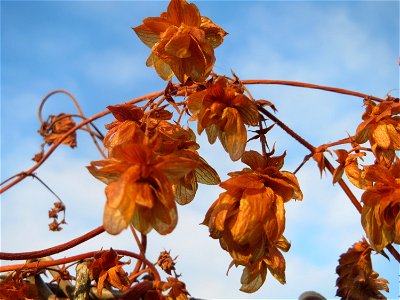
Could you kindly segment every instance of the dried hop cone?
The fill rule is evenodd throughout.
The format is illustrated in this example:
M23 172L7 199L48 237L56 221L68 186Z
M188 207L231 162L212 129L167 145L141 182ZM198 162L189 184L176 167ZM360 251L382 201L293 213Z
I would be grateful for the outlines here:
M166 12L161 13L160 17L150 17L143 20L143 24L138 26L133 29L143 43L147 45L152 51L146 63L147 66L154 67L160 77L168 81L174 74L182 84L190 77L190 79L197 82L204 81L210 73L215 62L214 49L220 45L223 41L223 37L227 34L223 29L215 24L208 18L200 15L199 11L195 4L190 4L183 0L172 0L169 5Z

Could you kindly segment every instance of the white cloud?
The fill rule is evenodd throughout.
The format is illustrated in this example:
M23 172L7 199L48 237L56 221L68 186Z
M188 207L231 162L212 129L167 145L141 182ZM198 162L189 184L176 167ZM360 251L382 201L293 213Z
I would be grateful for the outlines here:
M193 296L205 298L275 298L280 299L295 298L303 291L313 289L331 298L335 292L335 269L338 257L362 236L362 230L354 208L338 187L333 188L329 178L320 180L314 161L310 161L298 174L305 197L303 202L292 202L287 205L287 224L286 235L292 243L292 249L285 255L287 262L287 286L282 286L270 275L258 293L250 295L239 292L241 268L233 268L227 278L225 273L230 261L229 255L221 249L218 242L208 237L207 227L199 225L208 207L218 196L222 189L201 186L197 197L192 204L179 209L179 225L172 234L164 237L152 232L149 237L149 258L155 261L159 251L171 249L172 255L178 255L177 271L183 273L183 278ZM376 37L365 31L344 10L321 11L309 4L297 11L297 19L291 14L274 15L260 2L256 11L240 11L244 19L232 18L233 25L239 22L242 28L259 21L255 31L249 31L238 37L239 32L232 32L225 40L232 48L223 45L217 51L217 70L232 68L242 78L267 78L288 79L330 84L344 83L349 88L362 86L365 92L380 93L391 87L393 71L391 67L389 46L376 41ZM47 212L55 198L37 182L29 178L2 196L1 215L2 251L23 251L43 249L70 240L101 224L104 202L104 185L92 178L84 168L93 157L88 151L81 152L59 151L39 170L38 175L66 201L68 225L59 233L48 232ZM344 137L349 126L354 129L354 121L361 109L361 102L345 96L333 96L324 92L298 90L291 87L250 87L255 96L272 100L279 109L278 117L315 143L324 143L331 139ZM134 84L146 68L142 57L135 57L133 53L110 45L90 55L83 49L77 62L84 75L100 86L124 89ZM127 230L118 236L102 235L55 257L112 247L137 251L131 232ZM242 165L231 163L220 145L208 146L204 133L199 140L202 145L200 152L226 179L226 172L240 169ZM32 154L30 138L12 146L3 145L7 150L8 164L15 163L17 172L25 169ZM377 259L377 271L390 277L392 295L396 293L397 284L396 263ZM22 93L15 106L24 108L17 117L28 118L37 105L26 106L21 99L37 99L37 94ZM296 149L286 134L274 129L270 136L272 141L278 139L277 149ZM301 161L304 152L293 150L288 153L289 167ZM308 25L309 31L293 30L300 19ZM47 52L55 52L56 42L40 46ZM284 17L289 23L278 23L279 28L265 21L271 19L275 22ZM107 6L100 6L101 16L108 15ZM63 50L70 54L77 44ZM308 24L313 20L319 20L317 24ZM97 19L95 14L90 18L93 22ZM281 51L293 47L292 51Z

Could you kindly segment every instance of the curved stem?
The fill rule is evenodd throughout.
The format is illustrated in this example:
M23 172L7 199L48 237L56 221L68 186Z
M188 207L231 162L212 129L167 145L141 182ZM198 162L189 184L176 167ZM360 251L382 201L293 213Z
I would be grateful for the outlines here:
M6 191L10 188L24 179L31 174L41 166L67 137L80 128L91 122L100 118L110 113L108 109L90 117L86 119L72 128L61 137L53 145L46 153L41 159L40 161L27 171L21 172L19 174L14 180L0 190L0 194ZM164 91L159 91L150 94L133 99L125 103L130 104L139 102L149 98L157 97L163 95Z
M141 240L139 240L139 238L133 225L131 224L130 223L130 228L140 252L140 256L141 254L144 258L145 256L145 255L147 247L147 235L143 234L141 234ZM140 269L142 265L142 262L138 260L134 268L133 273L136 274Z
M39 178L36 174L33 173L29 175L36 179L51 193L62 203L63 203L62 199L47 185L44 181Z
M65 90L54 90L46 95L43 99L39 107L38 112L38 118L42 126L43 122L42 115L42 112L43 106L50 97L58 93L61 93L67 95L73 102L78 111L80 116L84 119L85 119L85 117L81 108L78 101L76 99L71 93ZM95 135L91 132L89 124L84 127L88 130L91 137L95 145L102 155L104 157L105 157L103 152L102 152Z
M349 95L362 98L367 99L373 100L378 102L382 102L385 100L378 97L372 96L365 94L345 89L327 86L313 84L302 82L293 81L279 80L240 80L244 84L263 84L268 85L266 84L283 85L301 87L306 88L317 89L331 92Z
M93 127L96 132L91 131L93 130L88 130L86 131L91 132L96 135L97 138L102 140L103 138L104 140L104 136L100 130L91 122L89 124ZM65 114L64 116L58 117L56 121L59 121L65 118L72 117L76 117L81 119L83 120L87 119L85 117L78 114ZM82 130L84 130L83 128Z
M0 266L0 272L6 272L21 269L34 269L51 267L52 266L65 264L93 257L96 254L100 252L106 252L104 251L93 251L73 256L65 258L48 261L40 261L21 264L12 265L4 266ZM138 254L129 251L123 250L113 250L119 255L128 256L143 261L148 267L152 272L155 278L155 280L160 281L160 276L158 272L153 263L152 263L142 256Z
M103 226L99 226L99 227L85 234L66 243L62 244L49 248L41 250L29 252L14 253L10 253L0 252L0 259L5 260L21 260L34 259L52 255L69 249L74 247L102 233L105 231Z
M54 95L58 93L61 93L66 95L72 100L80 115L83 117L83 112L78 102L74 96L69 92L65 90L57 89L59 90L54 90L47 94L42 100L38 109L38 117L39 121L41 124L43 123L42 112L44 105L49 98Z

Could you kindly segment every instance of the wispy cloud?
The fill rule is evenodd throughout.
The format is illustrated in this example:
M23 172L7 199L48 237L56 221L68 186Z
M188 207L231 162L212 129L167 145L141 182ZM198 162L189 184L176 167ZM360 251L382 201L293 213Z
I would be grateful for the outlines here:
M393 59L398 55L398 43L393 38L393 29L383 30L385 10L363 9L377 4L363 4L358 12L347 3L287 2L222 3L201 2L207 11L217 15L218 24L231 33L223 45L216 50L217 58L216 72L229 74L230 68L243 78L289 79L323 84L338 85L381 96L398 84L398 67ZM66 19L60 18L60 23L68 21L74 34L61 35L55 40L50 28L44 36L37 33L29 41L31 54L40 64L47 55L47 66L38 67L24 50L24 37L14 23L10 34L19 35L14 44L24 55L7 56L11 64L6 71L15 79L7 83L6 94L13 97L2 98L2 130L9 128L9 134L2 134L2 148L7 166L3 163L2 172L20 171L31 165L30 159L40 144L39 139L33 138L36 106L48 88L72 87L91 113L101 110L111 101L123 101L159 88L166 84L160 80L153 80L155 73L143 65L149 51L136 40L129 27L137 25L142 20L132 20L129 14L145 13L139 2L97 5L84 2L81 11L70 5ZM161 237L153 231L149 237L149 258L155 262L159 251L171 249L172 255L178 255L177 271L181 272L191 294L196 297L211 298L238 298L295 299L303 291L313 289L330 298L334 297L336 276L334 272L339 255L362 237L363 233L357 213L340 189L332 186L329 175L320 180L314 161L310 161L298 174L305 197L303 202L292 202L287 205L286 237L292 242L292 249L285 255L287 262L287 286L282 286L269 274L265 285L254 295L239 293L241 268L231 270L228 277L224 274L230 262L229 254L221 249L218 242L208 237L207 227L199 225L206 211L222 190L217 187L201 186L197 197L190 205L179 208L179 225L171 235ZM1 251L24 251L41 249L70 240L101 224L105 199L104 185L90 176L84 167L98 155L83 149L87 146L83 142L76 151L59 151L39 170L38 175L66 201L68 225L59 233L48 232L47 212L55 198L36 181L29 178L2 196L1 214ZM323 92L299 90L287 87L250 87L255 97L272 100L279 109L278 116L316 145L346 136L346 130L352 133L362 111L361 100L327 94ZM57 257L110 247L137 250L128 229L118 236L102 235ZM200 153L227 179L226 173L243 168L240 163L232 164L218 142L213 146L208 145L204 134L198 139L201 145ZM271 145L276 141L278 154L288 149L286 169L293 170L307 153L279 129L274 128L269 137ZM398 277L397 264L376 257L376 270L392 282L390 297L397 297ZM124 25L129 38L119 39L117 33ZM78 36L75 26L81 26L82 34ZM36 44L34 40L40 37L49 37ZM41 16L38 11L32 22L39 20ZM22 75L23 86L17 79L18 74ZM152 3L146 10L160 4ZM145 83L144 78L150 78L150 83ZM66 22L62 28L68 32Z

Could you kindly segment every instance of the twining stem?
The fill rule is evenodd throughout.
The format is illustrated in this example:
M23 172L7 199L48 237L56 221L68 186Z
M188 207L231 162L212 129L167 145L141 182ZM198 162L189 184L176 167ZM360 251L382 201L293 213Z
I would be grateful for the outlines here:
M141 255L145 257L145 254L147 246L147 235L143 234L141 234L141 240L139 240L139 238L133 225L131 224L130 223L130 228L136 242L139 248L140 254ZM133 273L136 274L140 269L142 265L142 261L138 260L134 268L134 269Z
M46 95L41 102L41 103L38 110L38 119L42 126L43 122L42 115L42 110L45 103L49 98L55 94L60 93L67 95L73 102L78 111L80 116L84 119L85 119L85 117L81 108L78 101L76 99L71 93L65 90L54 90ZM91 132L89 124L88 123L85 127L89 133L95 145L102 155L104 156L104 155L95 135Z
M373 100L378 102L382 102L386 100L373 96L345 89L327 86L313 84L302 82L293 81L279 80L240 80L244 84L262 84L266 85L268 84L281 85L294 86L298 87L316 89L333 92L343 94L349 95L366 99Z
M98 139L102 140L104 139L104 135L102 133L94 123L90 123L90 124L93 128L96 131L94 132L91 130L86 129L82 128L82 130L86 130L87 132L95 135ZM78 114L64 114L66 115L56 118L58 119L49 126L51 126L56 122L57 122L65 118L74 117L79 118L83 120L86 118Z
M58 253L67 250L76 246L104 232L105 231L103 226L99 226L99 227L85 234L66 243L62 244L49 248L41 250L28 252L14 253L10 253L0 252L0 260L23 260L40 258Z
M63 203L62 199L47 185L44 181L39 178L36 174L33 173L29 175L36 179L50 192L62 203Z
M136 281L137 278L142 275L149 272L150 269L148 268L144 268L146 269L143 269L137 272L134 271L130 276L129 278L130 282L132 282Z
M313 155L319 149L312 145L307 141L296 133L271 113L262 107L258 107L259 111L261 112L273 121L291 136L310 151ZM340 186L355 207L360 214L362 211L362 206L343 179L340 179L338 182ZM400 263L400 255L394 247L390 244L386 246L386 247L396 260ZM335 170L333 166L325 156L324 159L325 166L329 171L332 175Z
M50 156L64 140L74 132L80 128L91 122L100 118L110 113L108 109L90 117L86 119L69 130L52 145L41 159L40 161L36 163L33 167L26 171L19 173L16 177L14 174L15 179L7 185L0 190L0 194L6 191L10 188L24 179L38 169ZM126 104L132 104L151 98L158 97L163 95L164 91L159 91L146 95L127 101Z
M21 264L12 265L4 266L0 266L0 272L6 272L21 269L34 269L45 268L53 266L65 264L78 261L89 258L94 257L95 254L105 252L107 251L93 251L73 256L65 258L48 261L39 261ZM128 256L142 261L152 272L155 278L155 280L160 281L161 279L159 274L153 263L147 260L146 258L139 254L124 250L113 250L119 255Z

